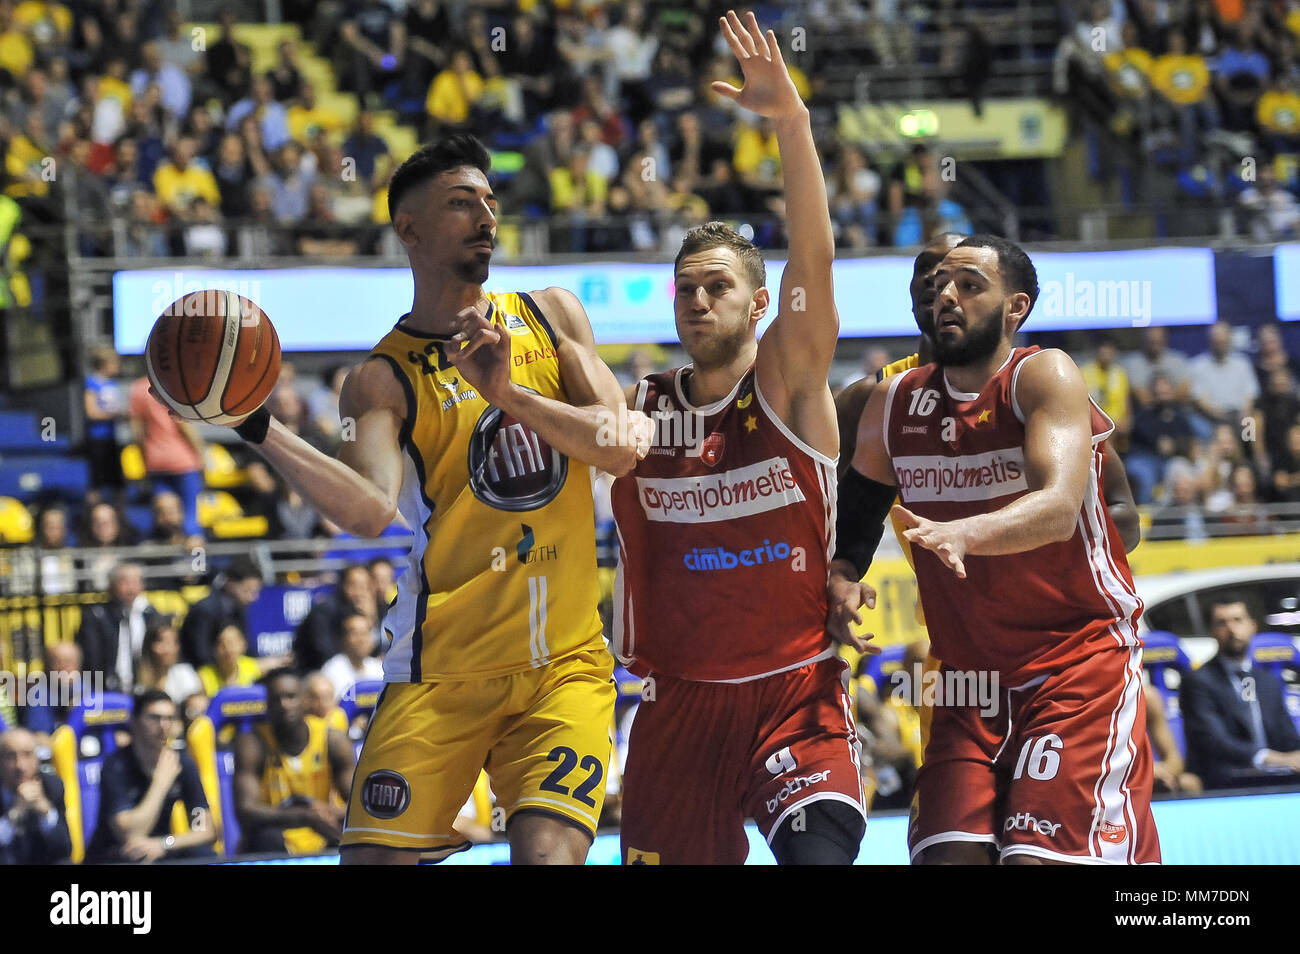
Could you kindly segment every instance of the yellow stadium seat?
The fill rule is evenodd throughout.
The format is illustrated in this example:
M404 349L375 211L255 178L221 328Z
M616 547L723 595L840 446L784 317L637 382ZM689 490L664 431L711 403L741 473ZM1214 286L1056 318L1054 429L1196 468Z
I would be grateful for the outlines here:
M77 742L75 734L68 725L60 725L50 739L51 758L57 774L64 787L65 814L71 841L71 862L80 864L85 854L85 845L80 784L77 771Z
M207 487L213 489L226 489L243 486L249 481L246 470L237 466L233 457L227 448L219 444L210 443L205 446L204 459L205 469L204 478Z
M146 473L142 452L138 445L130 444L122 448L120 459L124 477L129 481L138 481L145 479Z
M32 515L21 502L11 497L0 497L0 543L11 544L24 544L32 541L34 534L34 525Z
M187 746L198 768L201 782L209 807L209 820L216 830L217 839L213 847L219 855L225 855L225 842L222 824L222 807L216 761L220 756L217 752L213 723L207 715L201 715L192 722L186 734ZM178 801L173 812L172 834L181 834L190 831L189 819L184 813L184 805ZM175 809L180 809L179 818Z
M199 525L205 528L212 528L217 521L226 519L243 517L244 513L237 500L230 494L221 490L209 490L199 494L197 498L197 510Z
M259 515L219 518L211 525L211 530L214 536L219 539L240 539L265 537L269 530L269 523L265 517Z

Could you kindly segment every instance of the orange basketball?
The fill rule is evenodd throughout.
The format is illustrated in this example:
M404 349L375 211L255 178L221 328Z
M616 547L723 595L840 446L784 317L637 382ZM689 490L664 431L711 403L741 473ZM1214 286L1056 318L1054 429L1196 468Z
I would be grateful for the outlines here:
M228 426L253 412L267 400L279 376L281 357L278 335L269 319L255 303L231 291L211 289L188 294L174 302L156 319L145 349L147 374L155 391L176 414L184 419Z

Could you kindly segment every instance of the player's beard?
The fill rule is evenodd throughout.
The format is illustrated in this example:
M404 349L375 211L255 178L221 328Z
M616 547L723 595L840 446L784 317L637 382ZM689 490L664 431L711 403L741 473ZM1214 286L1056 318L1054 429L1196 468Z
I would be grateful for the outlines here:
M745 344L750 331L747 322L743 322L732 332L720 332L697 343L693 352L689 352L695 370L708 371L725 366L734 360Z
M977 322L968 322L964 338L958 342L947 342L939 333L939 321L935 320L932 340L934 360L941 366L964 367L986 360L995 353L1001 341L1005 308L1005 302L983 315Z
M460 261L455 264L454 271L458 279L470 285L482 285L486 280L489 273L490 260L479 261L475 259L466 261Z

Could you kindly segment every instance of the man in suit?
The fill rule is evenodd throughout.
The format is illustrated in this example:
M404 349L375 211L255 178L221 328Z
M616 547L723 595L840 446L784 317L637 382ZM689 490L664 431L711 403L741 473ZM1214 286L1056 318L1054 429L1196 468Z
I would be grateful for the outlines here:
M157 612L144 597L142 572L140 564L125 562L115 566L109 573L109 602L85 607L75 641L81 646L86 671L104 673L104 690L128 692L133 688L135 668L142 649L146 624Z
M69 861L71 842L65 815L63 786L55 775L38 772L35 736L25 729L12 729L0 735L0 864L52 864Z
M217 636L229 625L237 625L243 633L249 634L247 610L249 606L256 601L261 592L262 576L255 563L247 557L239 557L231 561L223 576L223 582L206 597L189 608L180 631L182 659L197 669L212 663Z
M1216 655L1184 678L1180 695L1188 753L1188 769L1204 778L1206 788L1239 787L1245 785L1295 784L1300 781L1300 736L1286 711L1281 683L1266 667L1251 664L1250 644L1256 632L1256 621L1243 595L1230 593L1214 597L1210 607L1210 629L1220 646Z

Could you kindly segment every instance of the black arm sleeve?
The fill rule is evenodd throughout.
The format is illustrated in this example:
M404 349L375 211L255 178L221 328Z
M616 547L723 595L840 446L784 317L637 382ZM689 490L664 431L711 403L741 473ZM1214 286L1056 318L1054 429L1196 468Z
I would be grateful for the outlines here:
M884 524L897 494L896 487L874 481L851 467L839 481L836 530L836 549L833 559L849 561L854 566L860 580L866 572L883 535Z

